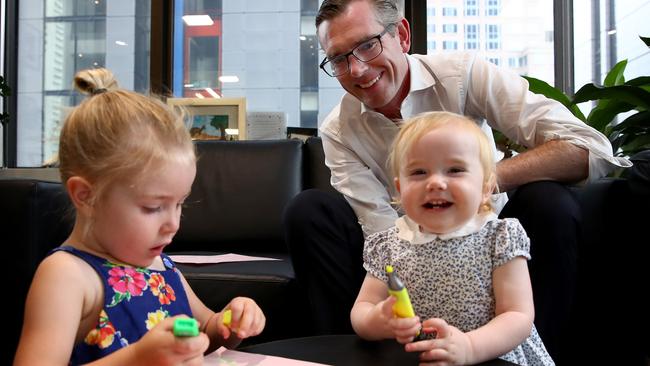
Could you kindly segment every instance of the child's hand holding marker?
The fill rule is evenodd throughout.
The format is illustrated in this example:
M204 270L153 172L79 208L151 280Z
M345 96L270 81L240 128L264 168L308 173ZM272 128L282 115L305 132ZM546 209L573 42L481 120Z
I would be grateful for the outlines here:
M266 321L264 315L258 305L252 300L248 298L237 297L228 304L221 313L221 334L224 339L228 339L233 333L237 338L242 339L259 334L263 329Z
M393 267L390 265L386 265L386 273L388 277L388 282L387 282L389 294L395 298L396 300L393 306L393 312L396 317L405 318L416 316L414 311L406 288L394 271ZM433 339L436 337L435 330L433 333L424 331L421 329L415 334L414 341L429 339Z
M199 328L198 323L195 319L191 318L181 318L183 317L175 319L173 328L173 332L175 336L180 337L191 337L199 335Z

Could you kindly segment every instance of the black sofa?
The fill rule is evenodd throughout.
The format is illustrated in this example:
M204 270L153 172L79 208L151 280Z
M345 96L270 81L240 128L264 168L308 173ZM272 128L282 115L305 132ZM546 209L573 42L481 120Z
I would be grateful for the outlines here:
M197 294L209 307L219 311L233 296L242 295L255 299L267 314L267 326L263 334L250 340L247 344L292 337L309 335L306 326L316 314L306 314L303 299L298 295L293 270L283 241L281 214L286 203L302 190L312 188L335 192L329 184L329 172L324 163L320 138L311 138L304 142L296 140L217 142L197 142L199 156L196 180L184 211L180 230L166 251L170 254L182 253L205 254L232 253L273 257L281 260L179 266ZM616 332L624 331L629 337L618 336L620 346L627 345L626 360L643 359L647 353L648 337L640 333L648 327L648 302L641 297L648 282L648 271L641 266L647 257L646 215L631 212L633 207L646 208L650 205L650 190L647 171L636 171L630 179L603 179L577 190L585 215L583 219L584 234L580 250L576 310L566 348L576 360L592 359L598 361L611 359L592 351L605 339L612 344L604 324L610 317L619 320ZM2 343L0 364L9 364L15 351L21 328L25 296L37 265L50 249L60 244L70 232L73 220L68 199L61 183L24 178L0 178L0 231L8 254L5 278L12 282L5 326L8 341Z

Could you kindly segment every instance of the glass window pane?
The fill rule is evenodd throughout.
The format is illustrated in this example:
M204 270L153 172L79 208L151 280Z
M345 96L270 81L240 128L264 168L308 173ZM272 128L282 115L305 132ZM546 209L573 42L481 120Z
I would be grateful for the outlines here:
M440 5L439 1L427 0L427 24L443 24L443 32L427 32L428 45L434 42L443 45L442 50L470 50L478 53L487 60L512 69L519 74L534 76L553 84L554 76L553 39L547 36L553 32L553 2L545 0L502 1L498 0L448 0L444 1L443 16L433 16L431 10ZM455 18L443 17L445 13L454 14L446 9L458 9L459 16Z
M108 0L49 0L45 2L45 17L80 16L106 16L106 4Z
M105 64L105 52L106 24L103 19L95 21L46 21L44 35L45 51L44 49L45 81L44 89L49 91L54 90L69 90L73 77L77 70L96 67Z
M67 111L70 107L78 104L83 98L72 90L72 77L78 70L95 67L106 67L114 73L121 87L146 93L149 88L149 52L151 1L147 0L129 1L105 0L23 0L19 2L18 37L18 83L21 87L17 91L17 166L24 167L39 166L51 160L58 149L58 137L60 128Z
M337 104L343 90L334 79L325 81L318 68L321 59L314 21L319 2L315 0L285 2L256 0L244 2L236 0L211 1L189 0L176 0L174 19L174 49L173 94L178 97L204 98L223 97L246 97L247 111L266 112L285 112L288 126L316 127L321 113ZM329 89L335 89L338 96L332 96ZM197 23L193 20L205 19L205 23Z
M626 59L628 63L624 73L626 80L641 76L650 76L650 54L646 45L640 40L639 36L650 37L650 23L647 18L650 13L650 0L606 1L582 0L574 0L574 11L575 79L575 90L588 83L602 84L607 72L619 61Z

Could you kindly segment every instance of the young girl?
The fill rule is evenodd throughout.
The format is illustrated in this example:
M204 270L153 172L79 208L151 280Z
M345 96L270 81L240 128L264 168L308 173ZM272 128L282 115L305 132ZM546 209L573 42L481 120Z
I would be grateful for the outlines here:
M235 347L245 338L259 334L264 329L265 317L253 299L236 297L219 313L212 312L198 299L172 261L162 252L178 230L182 204L189 194L196 171L195 152L190 136L181 118L161 102L130 91L119 89L111 73L104 69L80 71L75 77L75 86L83 93L92 95L67 116L60 138L59 157L61 177L77 213L72 234L39 265L27 298L23 329L14 365L62 365L84 363L126 365L202 365L204 353L220 346ZM195 337L175 337L172 331L174 320L180 316L194 317L199 321L201 333ZM233 332L222 323L225 309L231 309Z
M533 325L534 312L531 288L526 261L529 256L529 239L516 219L499 220L491 210L490 197L495 188L496 174L493 153L485 135L475 123L463 116L444 112L432 112L420 115L405 124L395 141L389 160L405 216L398 219L394 228L368 236L364 248L364 265L367 275L351 313L352 326L360 336L367 339L396 338L408 352L420 352L422 362L448 365L473 364L498 357L522 365L554 365ZM388 295L385 270L391 264L408 291L416 314L421 317L396 318L391 310L397 299ZM426 334L436 334L435 339L413 340L420 330Z

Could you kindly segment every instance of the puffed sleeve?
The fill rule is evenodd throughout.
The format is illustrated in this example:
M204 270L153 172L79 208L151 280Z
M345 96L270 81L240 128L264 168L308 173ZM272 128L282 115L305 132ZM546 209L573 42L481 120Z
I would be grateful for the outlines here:
M395 228L390 229L375 233L368 236L365 242L363 252L363 265L367 273L383 281L387 281L387 277L385 273L385 266L390 263L391 254L389 241L393 232L392 238L394 235Z
M493 269L506 263L516 257L521 256L530 259L530 241L524 229L516 218L507 218L498 221L496 228L493 258Z

